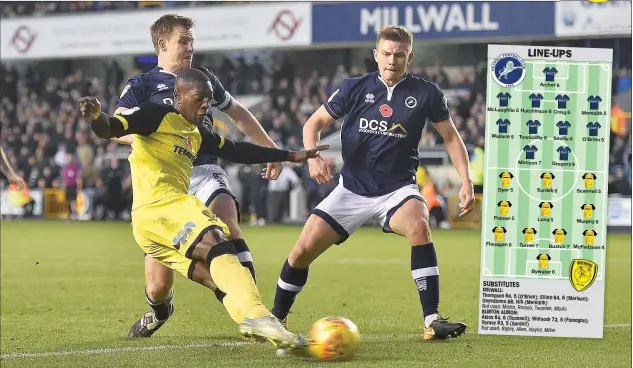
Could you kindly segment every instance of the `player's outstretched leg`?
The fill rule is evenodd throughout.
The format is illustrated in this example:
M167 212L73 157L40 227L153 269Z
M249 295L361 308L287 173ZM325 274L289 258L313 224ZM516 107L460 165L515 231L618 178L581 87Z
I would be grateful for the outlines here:
M234 244L237 254L237 256L241 264L248 269L256 283L256 275L252 256L249 248L242 234L239 226L238 207L234 198L227 193L221 193L216 195L210 204L209 209L223 221L227 226L231 235L229 240Z
M130 337L151 337L156 331L162 327L170 316L174 313L173 294L173 271L160 263L151 257L145 257L145 269L146 281L145 296L148 303L152 310L145 313L131 328L128 335Z
M238 302L229 304L225 303L225 307L240 309L237 313L229 311L232 316L238 313L244 317L238 328L243 337L251 339L255 337L265 338L274 343L279 348L289 348L299 352L307 347L305 339L290 332L281 324L263 304L259 292L249 271L239 263L234 245L224 237L222 231L212 227L197 244L192 245L193 249L190 254L191 258L197 261L206 262L210 270L211 277L219 289L226 293L227 297L233 298Z
M287 328L287 317L297 295L305 285L307 281L309 267L312 262L333 244L340 240L341 236L326 222L321 218L312 214L308 219L301 233L298 241L292 250L288 258L284 263L278 280L272 313ZM278 356L288 355L289 351L280 347L277 351Z
M411 245L411 272L419 293L424 315L424 340L454 338L459 336L465 332L467 327L464 323L458 322L453 323L439 315L439 271L435 249L432 241L428 223L429 215L426 205L418 199L410 199L396 211L389 220L389 227L395 232L406 237Z
M281 321L285 323L287 317L297 295L305 285L307 281L309 267L312 262L333 244L341 238L339 234L333 230L331 226L321 218L315 215L311 215L306 222L297 242L289 256L284 263L278 280L272 313Z

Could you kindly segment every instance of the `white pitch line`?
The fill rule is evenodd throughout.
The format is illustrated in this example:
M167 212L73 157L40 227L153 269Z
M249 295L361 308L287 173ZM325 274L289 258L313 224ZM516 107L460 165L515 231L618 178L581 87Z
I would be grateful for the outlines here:
M190 349L220 347L233 347L249 345L255 345L254 343L235 341L224 341L215 343L196 343L180 345L141 346L137 347L102 348L78 350L68 350L44 352L18 353L1 354L0 359L48 358L49 357L87 355L103 355L129 352L158 351ZM395 333L380 333L376 334L367 334L361 335L361 340L376 341L393 338L404 339L421 337L422 333L407 333L403 334ZM620 323L616 324L610 324L604 325L604 328L630 328L632 323Z
M543 168L519 168L518 171L530 171L553 172L568 172L573 173L577 172L592 173L601 173L604 171L596 171L580 169L570 169L566 170L566 169ZM490 167L487 169L492 170L515 170L515 168L495 167Z
M146 351L156 351L180 349L211 348L209 347L233 347L246 345L248 342L243 342L237 341L229 342L223 341L225 342L209 343L205 343L178 345L169 345L149 346L131 347L103 348L80 350L67 350L48 352L20 353L1 354L0 359L36 358L62 356L79 355L99 355L115 353Z

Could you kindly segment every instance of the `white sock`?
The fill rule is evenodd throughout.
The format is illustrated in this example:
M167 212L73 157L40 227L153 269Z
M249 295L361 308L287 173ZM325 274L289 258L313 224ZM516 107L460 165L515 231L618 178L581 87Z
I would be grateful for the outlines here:
M428 328L432 322L438 318L438 314L431 314L433 315L426 316L424 320L425 328Z

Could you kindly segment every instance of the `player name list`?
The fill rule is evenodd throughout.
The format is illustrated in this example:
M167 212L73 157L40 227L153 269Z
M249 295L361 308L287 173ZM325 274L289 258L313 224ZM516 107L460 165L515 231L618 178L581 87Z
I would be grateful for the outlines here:
M550 280L546 288L540 280L532 279L508 279L502 280L481 280L481 293L480 332L486 334L504 334L538 336L567 337L576 337L580 335L587 335L587 331L596 331L596 337L602 337L603 316L600 312L599 303L603 303L604 282L596 282L592 287L582 293L572 292L559 292L559 290L569 290L567 280ZM585 312L592 309L597 312L593 314ZM592 304L596 304L596 308L592 308Z

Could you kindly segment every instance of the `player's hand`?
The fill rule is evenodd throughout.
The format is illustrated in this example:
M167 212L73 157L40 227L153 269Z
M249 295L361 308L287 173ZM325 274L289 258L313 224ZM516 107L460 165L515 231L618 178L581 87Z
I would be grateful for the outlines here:
M96 120L100 117L102 110L101 105L97 98L90 96L85 97L81 97L78 101L80 105L80 109L82 117L88 117L92 120Z
M460 212L459 217L463 216L467 214L473 210L475 201L473 183L469 180L468 182L464 182L459 193L459 197L460 201L459 205L460 207Z
M311 158L315 158L319 157L320 152L328 149L331 147L328 145L322 145L316 147L309 150L294 151L290 151L290 155L288 161L295 163L300 163L305 161Z
M15 184L17 188L17 190L21 190L20 191L27 187L27 185L23 178L17 175L10 175L6 178L8 179L10 183Z
M331 173L331 169L327 162L321 157L317 156L315 158L308 160L308 164L310 176L314 180L319 184L334 184L333 178Z
M266 168L263 170L262 177L269 180L274 180L278 179L283 168L282 164L279 162L275 162L273 163L268 163Z

